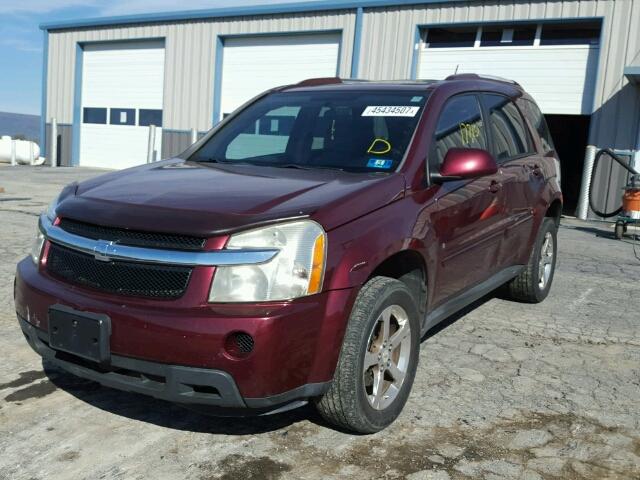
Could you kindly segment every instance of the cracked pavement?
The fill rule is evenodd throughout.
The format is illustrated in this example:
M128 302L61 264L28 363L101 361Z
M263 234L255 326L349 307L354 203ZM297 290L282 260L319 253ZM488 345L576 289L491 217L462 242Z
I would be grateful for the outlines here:
M264 479L369 478L421 480L472 479L640 479L640 261L634 256L632 239L614 240L610 224L588 223L565 219L559 232L559 258L553 288L547 300L539 305L516 304L491 295L438 327L423 340L417 376L410 399L398 421L382 433L359 437L331 429L308 407L268 417L222 419L202 416L174 405L134 394L111 390L62 372L45 363L28 347L16 322L12 297L13 276L16 262L27 254L35 231L37 215L67 182L99 174L98 170L0 167L0 217L2 221L0 249L0 479L226 479L245 478Z

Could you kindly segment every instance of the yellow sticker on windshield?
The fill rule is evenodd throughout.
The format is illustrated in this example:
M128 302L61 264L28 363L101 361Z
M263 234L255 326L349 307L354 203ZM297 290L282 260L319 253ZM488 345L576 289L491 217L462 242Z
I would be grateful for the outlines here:
M389 141L381 138L376 138L372 143L366 152L375 155L382 155L387 153L391 151L392 147Z

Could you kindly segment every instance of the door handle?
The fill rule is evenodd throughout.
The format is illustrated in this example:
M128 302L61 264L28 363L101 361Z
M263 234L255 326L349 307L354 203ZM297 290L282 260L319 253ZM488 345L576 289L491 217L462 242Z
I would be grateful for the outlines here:
M499 181L492 180L489 186L489 191L493 193L495 193L499 192L502 188L502 183L498 182Z

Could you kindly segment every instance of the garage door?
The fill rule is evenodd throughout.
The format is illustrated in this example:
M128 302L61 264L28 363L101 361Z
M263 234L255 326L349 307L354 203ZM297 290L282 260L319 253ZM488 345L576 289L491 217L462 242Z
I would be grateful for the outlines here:
M85 166L120 169L146 163L149 137L149 124L157 125L154 160L160 159L163 95L164 65L164 45L160 42L142 42L138 43L108 44L85 46L83 54L80 139L79 164Z
M536 100L545 114L591 114L597 69L599 30L595 28L577 30L564 26L552 27L525 25L512 28L502 26L477 30L469 27L457 29L429 29L421 43L417 72L418 78L431 79L442 79L454 73L479 73L513 79L522 85Z
M226 39L224 44L221 98L221 112L223 116L230 113L245 102L261 92L273 87L297 82L307 78L320 77L332 77L337 75L338 70L340 34L312 34L308 35L265 36Z

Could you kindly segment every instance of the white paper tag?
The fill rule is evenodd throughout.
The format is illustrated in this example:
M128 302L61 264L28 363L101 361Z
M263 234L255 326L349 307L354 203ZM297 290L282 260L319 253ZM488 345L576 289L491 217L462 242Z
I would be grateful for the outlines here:
M415 117L421 107L415 106L367 106L361 116L366 117L378 116L383 117Z

